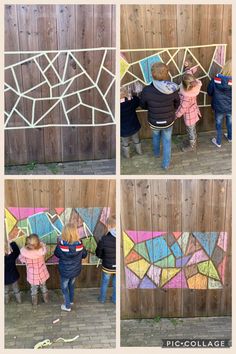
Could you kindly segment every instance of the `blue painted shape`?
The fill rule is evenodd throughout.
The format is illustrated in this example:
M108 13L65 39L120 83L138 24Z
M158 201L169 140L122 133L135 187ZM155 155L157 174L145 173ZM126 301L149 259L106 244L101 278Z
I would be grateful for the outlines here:
M157 288L156 287L156 286L146 275L141 282L139 287L145 289Z
M151 68L154 63L158 62L162 62L162 61L159 55L157 55L147 58L144 59L139 62L140 63L140 67L142 71L145 82L149 84L150 83L153 81L151 72Z
M88 227L92 233L94 232L96 225L100 218L102 211L103 208L98 208L94 207L96 208L77 208L75 209L80 216Z
M50 233L51 232L55 230L50 220L46 214L45 213L41 213L33 215L27 218L30 225L31 231L31 233L35 233L40 237Z
M173 252L176 258L182 257L183 255L183 254L180 247L178 243L177 242L175 243L171 246L172 253Z
M63 226L64 226L60 219L59 218L53 223L57 229L61 232L62 232Z
M185 265L188 261L190 259L191 255L187 256L176 259L176 266L177 268L181 268L181 267L185 266Z
M193 232L193 234L202 246L208 255L211 256L213 252L218 236L218 233L216 232L208 232L204 233L198 232Z
M171 253L169 249L165 239L163 237L159 237L147 241L146 244L149 255L150 261L152 263L157 261L168 256Z

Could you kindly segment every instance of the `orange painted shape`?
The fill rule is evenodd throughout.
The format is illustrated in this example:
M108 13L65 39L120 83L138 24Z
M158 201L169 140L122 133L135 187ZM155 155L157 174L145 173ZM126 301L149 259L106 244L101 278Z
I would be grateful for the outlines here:
M173 232L174 237L177 239L181 236L182 232Z
M138 253L133 250L127 255L127 257L125 259L125 263L128 264L132 262L136 261L142 258Z
M197 274L193 276L188 279L187 278L188 285L190 289L207 289L208 281L208 277L201 274L197 273L199 274Z

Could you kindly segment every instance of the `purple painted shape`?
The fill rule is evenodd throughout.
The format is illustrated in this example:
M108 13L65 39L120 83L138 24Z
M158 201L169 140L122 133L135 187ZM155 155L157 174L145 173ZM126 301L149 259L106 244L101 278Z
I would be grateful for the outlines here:
M126 288L137 288L140 282L140 279L126 267L125 269L126 279Z
M51 257L47 259L47 265L48 263L51 264L49 263L56 264L60 261L59 260L55 255L52 255Z
M174 277L166 284L162 287L165 288L188 288L184 272L183 270L180 272Z
M47 211L50 209L48 208L23 208L21 207L17 208L11 207L6 208L15 216L17 220L21 220L33 215L42 212Z
M137 243L151 239L155 237L158 237L163 235L167 233L168 232L162 232L138 231L126 231L126 232L130 238L135 242L133 243Z
M227 232L220 232L220 234L218 240L217 245L225 251L227 250Z
M156 288L156 285L146 276L145 276L140 284L140 287L139 288L147 289L151 289Z
M191 256L192 255L190 255L180 258L176 259L176 266L177 268L181 268L183 266L187 263Z
M104 207L101 214L100 221L104 224L106 225L107 224L107 220L110 215L110 207Z
M187 265L190 265L198 263L209 259L209 258L203 250L198 250L200 251L195 252L189 261Z
M214 55L214 60L219 64L223 66L224 65L225 51L225 46L218 46L216 50L215 57Z

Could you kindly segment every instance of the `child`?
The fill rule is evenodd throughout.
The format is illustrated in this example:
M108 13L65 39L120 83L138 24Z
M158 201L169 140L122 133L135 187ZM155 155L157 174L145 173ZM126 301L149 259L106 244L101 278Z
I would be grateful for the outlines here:
M37 306L38 302L38 289L40 288L42 293L43 299L45 303L48 303L48 291L46 285L46 280L50 277L45 263L45 256L47 252L46 246L44 243L40 242L39 238L37 234L32 234L27 237L25 247L21 248L20 253L19 259L21 262L26 264L27 276L27 280L31 286L31 292L32 302L33 306Z
M64 296L65 303L61 305L61 310L66 311L71 311L71 306L73 305L74 297L74 285L76 277L80 274L82 267L82 259L87 257L87 252L84 248L79 236L77 228L74 224L69 223L63 228L62 235L62 240L58 243L54 252L55 256L59 259L59 271L61 279L61 289Z
M220 74L217 74L210 82L207 89L208 95L212 96L212 100L211 104L212 108L215 113L215 120L216 126L217 136L212 139L212 143L219 148L221 147L222 137L222 124L224 116L226 116L226 123L227 131L224 135L228 142L232 142L232 63L229 59L225 64Z
M152 64L151 70L153 81L152 83L144 88L141 94L140 106L144 109L148 109L148 122L153 134L153 141L154 155L159 158L160 154L160 141L162 137L163 149L163 155L162 168L167 169L169 168L171 157L171 139L174 121L175 121L175 112L179 105L178 85L172 82L168 81L169 75L168 66L160 62Z
M20 276L18 271L16 267L16 260L20 254L20 250L15 242L11 242L10 245L6 240L5 242L5 294L5 304L9 303L10 297L10 287L12 287L17 303L21 303L21 294L19 288L18 281Z
M108 233L102 237L98 243L96 251L96 256L102 259L102 277L99 300L101 303L105 303L106 299L107 290L110 279L112 276L112 285L113 289L112 293L112 297L111 299L114 304L116 303L116 220L114 215L109 218L108 223Z
M122 149L123 153L126 158L130 158L130 151L129 142L131 137L134 144L137 154L141 155L142 153L141 144L138 131L141 129L141 126L136 113L136 110L139 105L139 100L138 96L133 96L129 97L128 90L126 87L121 87L120 92L120 104L121 126L121 135Z
M185 74L183 75L182 82L180 86L180 92L179 90L180 100L180 105L176 113L176 117L179 118L184 115L184 120L188 136L188 141L187 146L183 146L182 149L183 152L191 151L196 149L197 136L196 129L196 124L201 116L199 108L197 104L197 97L200 91L202 84L200 80L196 79L193 75L197 69L195 68L189 68L188 62L185 62Z

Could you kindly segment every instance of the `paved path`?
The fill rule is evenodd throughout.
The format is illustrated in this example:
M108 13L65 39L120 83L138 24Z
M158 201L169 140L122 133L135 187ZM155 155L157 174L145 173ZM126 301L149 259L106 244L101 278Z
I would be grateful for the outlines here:
M116 159L107 159L105 160L97 160L74 162L55 163L43 164L37 164L33 163L25 165L13 166L5 168L5 174L10 175L114 175L116 170Z
M99 293L99 289L80 289L75 291L75 303L72 312L65 312L60 310L60 305L62 302L62 296L60 290L50 291L50 304L45 304L41 302L34 311L30 302L30 296L29 292L23 294L23 304L15 304L14 298L5 308L5 348L33 348L35 344L46 339L54 340L60 337L67 339L80 335L78 339L70 343L64 343L58 342L44 349L55 348L115 348L115 306L112 302L108 301L104 304L98 303L97 298ZM57 318L61 319L58 323L54 324L52 322Z
M131 175L134 174L141 175L139 174L148 175L185 175L190 174L195 175L199 174L200 175L206 174L219 175L231 174L231 145L224 137L222 143L222 147L218 148L212 144L210 140L215 134L211 132L200 133L198 137L198 147L196 152L189 152L185 153L181 151L180 146L183 139L186 139L186 136L173 136L172 149L172 159L170 168L165 172L161 167L161 158L155 158L152 149L152 144L150 139L146 139L142 141L143 151L143 155L139 156L133 152L130 159L121 158L121 174Z
M121 346L128 346L143 347L147 346L151 347L156 346L162 346L162 339L227 339L231 339L231 317L196 317L198 318L175 319L162 319L158 322L152 319L130 320L121 320Z

